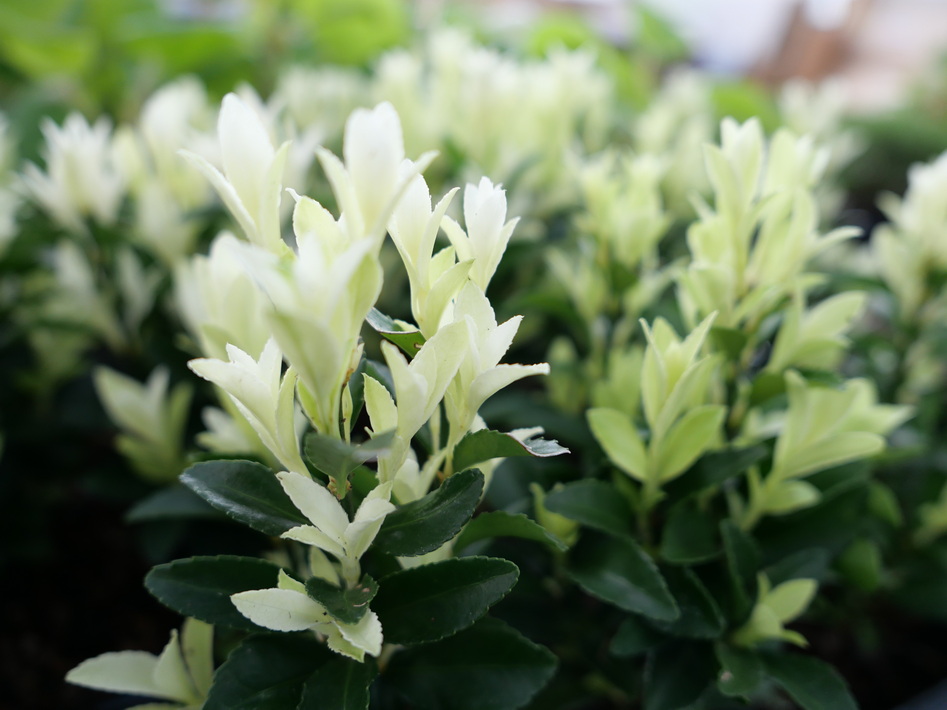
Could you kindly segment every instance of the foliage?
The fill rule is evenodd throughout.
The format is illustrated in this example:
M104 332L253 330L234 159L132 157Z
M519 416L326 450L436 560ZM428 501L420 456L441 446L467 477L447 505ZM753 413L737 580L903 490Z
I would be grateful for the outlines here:
M879 201L890 221L867 242L838 222L839 174L856 144L828 90L791 86L779 97L666 67L682 57L682 45L655 15L642 15L640 43L624 54L558 18L533 30L524 56L480 45L455 27L409 41L407 10L397 2L250 3L247 27L223 16L196 24L164 16L149 2L132 2L110 14L102 3L15 4L0 11L0 53L8 95L22 97L53 76L75 88L70 114L42 121L38 151L21 150L22 104L0 126L0 274L4 358L17 359L16 400L4 389L4 432L20 431L7 401L49 401L74 383L85 382L118 432L113 446L137 476L127 521L157 531L145 586L160 603L187 619L162 652L111 651L76 666L67 681L194 708L297 708L740 707L855 708L845 680L817 654L823 633L844 633L878 604L898 604L918 615L943 620L947 491L943 467L944 311L947 157L910 168L907 193ZM201 526L218 525L236 545L217 545Z

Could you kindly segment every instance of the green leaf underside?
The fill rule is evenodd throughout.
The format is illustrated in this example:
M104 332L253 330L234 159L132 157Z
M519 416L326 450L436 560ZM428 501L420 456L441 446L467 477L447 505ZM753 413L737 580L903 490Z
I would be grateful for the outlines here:
M342 589L319 577L313 577L306 581L305 586L307 594L313 599L321 604L331 616L344 623L355 624L365 615L369 608L369 604L378 592L378 583L366 574L354 589Z
M413 358L418 352L426 340L419 330L405 330L393 319L373 307L369 312L366 320L371 327L383 337L401 348L409 358Z
M264 465L255 462L240 460L222 460L198 463L187 469L181 476L182 483L211 505L235 520L267 535L278 536L292 528L310 523L298 510L284 491L273 471Z
M384 432L359 445L352 445L333 437L313 431L305 436L304 453L307 460L314 468L332 479L338 490L343 491L349 475L360 465L373 460L387 452L395 435L394 431Z
M295 710L367 710L370 702L370 686L378 674L377 664L369 657L363 664L347 658L335 657L315 671L304 684L301 701Z
M507 433L486 429L467 434L459 443L455 449L453 458L454 470L461 471L488 460L496 458L508 458L521 456L548 457L569 453L569 449L560 446L556 440L530 439L524 442Z
M287 710L297 707L303 692L303 683L318 667L331 662L332 653L311 634L283 634L279 635L252 635L235 648L214 675L214 682L203 710Z
M512 589L520 573L513 563L503 559L484 557L468 557L453 559L396 572L381 580L380 589L371 606L382 622L386 642L409 645L436 641L452 635L473 624Z
M399 556L417 556L434 550L455 536L472 515L480 500L484 481L482 473L478 470L470 469L451 476L436 490L418 500L399 507L387 516L373 543L373 549L383 553Z
M253 631L258 631L259 627L239 613L229 597L238 592L276 587L280 567L272 563L256 558L233 556L212 557L198 557L170 562L156 566L145 576L145 586L162 604L183 615L193 617L211 624Z
M179 484L175 484L162 489L145 498L134 505L125 515L125 521L131 523L138 523L159 520L186 518L215 519L220 517L218 511L212 507L186 487Z
M626 501L614 487L605 482L596 480L583 480L567 484L561 488L547 492L544 502L547 509L591 528L617 536L626 536L632 533L631 521L632 513Z
M651 558L632 539L608 537L600 535L584 535L568 557L568 574L588 593L627 611L638 613L658 621L674 621L680 614L663 578Z
M484 512L469 521L454 542L453 548L454 552L458 553L471 544L482 540L500 537L516 537L546 544L560 551L564 551L568 548L562 541L549 533L540 525L524 514L514 514L503 511Z
M680 710L693 704L714 681L717 667L710 645L690 642L678 642L661 646L650 653L645 671L645 687L644 710Z
M387 674L393 686L412 704L424 708L449 708L453 710L514 710L527 704L533 696L547 684L555 672L556 658L550 651L530 641L517 631L499 620L488 618L451 638L433 644L407 649L394 656Z
M819 659L795 653L784 653L764 656L763 661L768 676L784 689L804 710L857 710L857 706L844 681L834 668Z

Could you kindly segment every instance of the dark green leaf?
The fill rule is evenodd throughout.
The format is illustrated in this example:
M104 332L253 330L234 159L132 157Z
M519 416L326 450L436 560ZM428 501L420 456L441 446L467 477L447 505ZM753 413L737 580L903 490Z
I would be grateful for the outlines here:
M763 679L763 666L757 654L750 650L731 647L720 643L716 648L716 655L721 667L721 672L717 684L718 689L727 696L738 696L747 697L759 686Z
M895 603L914 616L932 619L942 622L947 621L947 605L944 601L947 597L947 576L943 568L930 564L925 564L910 571L899 588L894 591L893 598Z
M617 538L587 533L570 552L568 558L568 573L587 592L624 610L641 614L660 621L672 621L679 617L679 611L660 573L652 560L635 542L628 538Z
M513 587L518 577L518 568L513 563L503 559L483 557L452 558L445 561L404 570L385 577L381 582L380 589L372 605L383 625L386 642L405 644L425 643L442 639L472 625L495 603L505 596Z
M869 485L869 508L873 515L887 523L892 527L897 528L903 524L903 514L897 498L891 488L878 481L871 481Z
M520 441L511 434L485 429L465 435L455 449L453 460L454 470L460 471L494 458L506 458L522 456L549 457L569 453L569 450L559 445L556 441L536 438Z
M709 333L711 341L716 349L724 353L730 361L738 361L748 340L747 334L743 331L738 329L721 327L712 327Z
M545 506L552 512L562 515L588 527L617 536L626 536L632 533L632 514L626 501L613 487L603 481L591 480L583 480L571 483L547 493L545 497Z
M766 655L763 659L767 674L779 685L805 710L857 710L857 706L844 681L834 668L816 658L795 653Z
M753 539L730 520L724 520L720 527L726 557L730 568L736 580L745 585L749 585L755 582L761 563L760 553Z
M750 398L750 402L751 406L762 404L769 400L784 394L786 390L784 377L781 373L766 372L764 371L753 379Z
M788 556L780 560L776 563L766 568L765 572L770 583L774 586L793 579L804 578L814 579L818 581L824 581L828 572L832 557L828 550L817 548L810 548Z
M305 683L302 694L302 698L296 710L367 710L370 702L370 687L378 673L377 664L369 657L362 663L346 658L336 656L313 673Z
M383 337L401 348L410 359L415 356L425 342L424 336L417 329L407 329L393 319L372 307L366 319L370 326Z
M732 621L741 622L749 615L755 602L757 593L757 577L761 563L761 556L754 540L731 521L726 520L721 523L721 535L724 546L726 568L716 598L728 600L725 607L728 616Z
M540 525L523 514L514 514L503 511L495 511L482 513L468 522L454 542L453 549L456 554L466 547L477 541L499 537L515 537L543 543L561 551L567 550L567 546L558 538L548 532Z
M145 586L164 605L185 616L190 616L211 624L251 630L260 630L257 626L239 613L230 599L230 595L244 591L276 587L280 567L274 564L257 558L231 556L195 557L155 566L145 577Z
M268 535L277 536L298 525L310 524L308 520L299 512L283 489L273 471L261 464L243 460L220 460L199 463L192 466L181 475L181 482L214 507L236 520Z
M767 447L760 445L752 447L717 451L703 455L686 474L675 479L663 487L668 500L678 500L707 489L719 486L724 482L743 473L752 466L764 458L768 453Z
M386 674L393 686L413 705L424 708L439 708L455 710L514 710L523 706L552 678L556 667L556 657L546 649L531 642L514 629L495 619L486 618L469 629L443 641L402 651L395 655Z
M850 542L864 530L871 517L868 508L868 485L860 485L828 499L824 498L818 505L793 513L763 520L753 531L768 559L779 559L804 550L819 547L827 550L833 555L839 554Z
M686 568L669 568L664 570L664 578L673 597L680 611L680 617L671 623L654 622L657 628L670 635L701 639L713 639L719 637L725 629L725 621L717 604L694 572Z
M221 517L218 512L187 488L179 484L174 484L158 491L137 503L125 514L125 522L136 523L160 520L186 518L213 519Z
M355 589L342 589L319 577L313 577L306 581L305 585L307 594L322 605L330 615L344 623L355 624L368 612L369 604L375 596L378 590L378 584L369 576L365 574Z
M613 638L609 648L611 654L622 658L640 655L648 651L666 638L665 636L644 623L639 616L629 616L622 622Z
M364 375L368 361L366 357L362 357L357 366L350 376L347 385L352 401L352 412L349 420L342 423L343 431L352 432L359 418L364 406Z
M470 518L479 502L483 487L483 475L477 470L470 469L448 477L439 488L420 499L399 507L387 516L373 543L372 549L388 554L399 556L416 556L432 551L454 536Z
M353 445L331 436L312 431L305 436L304 453L309 464L331 479L330 488L340 500L344 498L348 490L348 477L357 468L366 462L375 460L387 452L395 435L394 431L384 432L359 445Z
M689 642L677 642L662 645L650 653L645 671L645 687L644 710L681 710L693 704L713 682L717 671L717 665L709 644Z
M312 672L329 661L333 654L310 634L283 634L279 635L252 635L230 653L227 659L214 674L214 681L203 710L285 710L297 707L303 690L303 684Z
M721 552L720 543L717 537L717 525L713 516L701 508L692 500L686 500L672 507L662 533L660 553L663 559L674 564L690 564L711 559Z

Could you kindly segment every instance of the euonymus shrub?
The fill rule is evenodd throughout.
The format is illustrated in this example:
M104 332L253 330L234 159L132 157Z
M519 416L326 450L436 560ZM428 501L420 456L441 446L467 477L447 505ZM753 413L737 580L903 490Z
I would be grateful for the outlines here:
M242 231L242 238L223 233L193 265L189 324L206 357L190 361L193 372L219 387L221 408L212 419L271 465L245 460L208 460L188 468L180 480L210 505L280 543L272 561L238 556L197 557L157 566L146 577L146 586L163 604L191 618L158 658L138 652L106 654L76 667L68 677L74 683L140 694L195 707L365 707L376 675L384 669L399 692L421 705L450 703L457 707L518 707L538 691L555 671L555 657L511 627L484 615L514 586L520 570L508 559L458 555L469 522L480 540L499 534L522 536L556 548L562 544L525 515L502 514L470 523L498 458L521 455L552 456L566 451L534 429L504 433L488 429L477 413L485 400L517 379L548 372L548 365L500 364L519 327L519 316L499 324L485 292L517 222L507 221L505 192L485 178L463 193L464 227L445 216L456 189L434 204L421 172L434 156L406 160L398 117L389 103L352 113L346 128L342 160L323 148L318 153L341 213L336 217L316 201L293 191L292 248L281 234L279 214L288 144L275 148L254 111L232 94L223 101L218 127L223 170L193 154L186 155L215 187ZM414 324L393 320L373 309L384 279L378 252L390 232L409 276ZM245 637L216 671L210 666L211 625L241 630ZM386 338L383 364L365 359L361 333L366 321ZM443 223L452 244L435 252L435 239ZM125 386L102 373L105 392ZM424 447L412 445L423 429Z
M852 594L890 593L910 604L937 598L947 572L937 557L946 500L933 456L925 498L874 476L870 460L917 405L928 442L937 440L943 256L933 236L942 231L943 160L914 170L908 195L885 205L893 221L865 251L878 262L853 290L828 271L856 253L853 230L821 228L834 199L823 172L838 163L839 134L811 131L793 93L781 129L766 137L758 121L725 120L715 143L710 90L694 76L676 76L633 123L632 145L595 152L598 116L562 87L605 99L601 78L576 54L524 66L466 44L434 39L425 57L407 51L387 55L363 93L391 95L406 122L387 104L355 111L347 121L340 158L324 147L316 150L327 187L321 203L305 195L310 159L333 124L303 118L315 110L301 98L339 88L325 72L287 74L281 91L293 121L247 91L223 99L213 142L199 132L214 122L198 86L182 81L153 96L136 129L107 140L108 125L71 118L62 128L47 123L47 170L26 170L27 193L71 238L54 245L52 294L30 331L47 372L64 373L93 338L118 352L135 348L140 324L173 273L173 308L197 357L189 368L217 388L197 442L212 455L184 471L180 481L207 504L270 540L267 559L209 555L158 565L145 582L156 598L188 619L159 656L137 652L105 654L74 668L68 680L185 707L266 708L344 707L515 708L611 703L661 710L795 703L804 708L853 707L846 685L828 665L806 652L808 628L825 628ZM100 398L123 432L116 444L143 477L165 482L187 466L181 434L194 382L174 386L160 368L144 385L103 368L95 375ZM517 379L549 372L546 402L537 406L519 394L502 405L545 423L574 455L527 464L565 451L535 428L492 431L479 416L485 402ZM529 234L550 237L510 256L506 192L486 178L449 191L437 181L478 167L515 184ZM500 364L522 321L498 318L487 292L491 283L528 316L521 339L553 366ZM236 227L214 237L206 255L192 256L213 190ZM409 291L403 321L382 313L382 286L400 278ZM134 204L128 239L114 238L122 193ZM82 323L73 340L49 338L49 321ZM511 460L482 506L494 470L503 457ZM880 321L891 342L864 344ZM913 551L903 571L891 557L898 548ZM447 156L404 157L444 147ZM456 83L457 75L504 80ZM400 256L399 276L381 265ZM584 153L570 138L585 131Z

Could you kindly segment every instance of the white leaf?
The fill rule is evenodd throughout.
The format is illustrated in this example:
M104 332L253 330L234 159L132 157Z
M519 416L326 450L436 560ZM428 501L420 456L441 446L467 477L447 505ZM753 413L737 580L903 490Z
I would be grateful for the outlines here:
M274 588L241 592L231 596L231 601L240 613L254 623L268 629L287 632L306 630L329 619L329 615L322 606L304 594L295 591Z
M154 654L141 651L122 651L106 653L84 661L68 672L65 679L70 683L100 690L171 699L176 699L155 683L154 673L158 660Z

